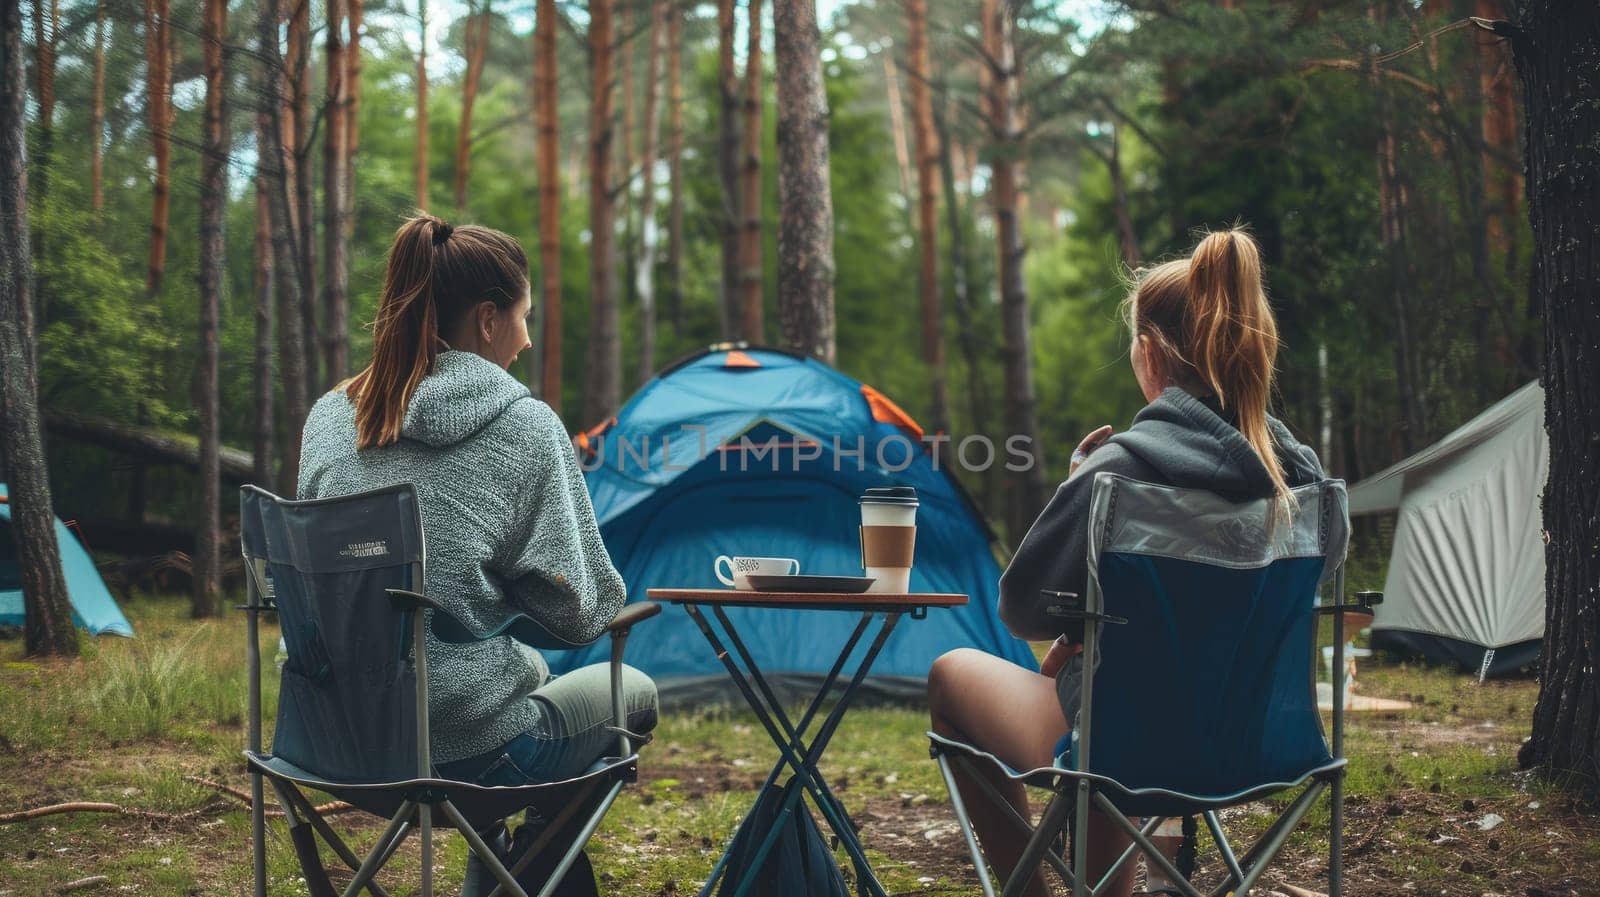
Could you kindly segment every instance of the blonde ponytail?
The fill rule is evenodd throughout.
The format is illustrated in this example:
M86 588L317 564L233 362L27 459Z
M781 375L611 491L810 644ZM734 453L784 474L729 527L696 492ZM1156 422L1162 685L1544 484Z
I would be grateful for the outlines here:
M1259 246L1244 229L1236 228L1207 234L1187 259L1161 265L1140 281L1132 296L1132 328L1136 334L1150 335L1177 374L1174 380L1211 391L1223 407L1236 413L1240 430L1268 470L1280 510L1290 512L1294 501L1267 422L1267 407L1272 393L1279 339L1276 322L1265 292Z

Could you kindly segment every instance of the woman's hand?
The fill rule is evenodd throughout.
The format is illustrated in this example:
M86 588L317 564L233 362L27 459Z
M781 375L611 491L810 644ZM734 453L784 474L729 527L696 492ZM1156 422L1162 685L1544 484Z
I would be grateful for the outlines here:
M1080 442L1071 457L1069 472L1069 477L1076 473L1082 463L1112 435L1114 428L1110 425L1104 425L1087 434Z
M1070 659L1082 652L1082 643L1067 642L1064 636L1053 642L1045 657L1041 662L1040 673L1048 677L1054 678Z

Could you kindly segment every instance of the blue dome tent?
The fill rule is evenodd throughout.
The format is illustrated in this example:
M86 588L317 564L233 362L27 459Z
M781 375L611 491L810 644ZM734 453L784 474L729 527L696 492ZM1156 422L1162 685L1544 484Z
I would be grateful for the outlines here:
M956 454L948 441L939 446L938 467L917 423L881 394L816 360L775 350L717 347L679 361L645 384L612 419L576 438L601 534L635 602L653 587L721 588L712 565L718 554L797 557L805 574L860 575L858 499L869 486L915 486L921 503L911 587L915 592L960 592L971 596L967 607L929 611L925 620L904 620L891 636L864 686L884 698L920 698L931 661L953 647L977 647L1031 668L1035 663L1027 645L1007 634L996 614L999 575L994 536L950 470ZM814 682L824 675L858 619L854 613L734 609L728 612L769 679L778 685ZM731 694L733 686L686 612L671 606L629 642L627 661L654 677L669 700L690 701ZM587 650L550 655L555 673L605 660L603 644Z
M77 538L58 517L55 521L56 535L74 624L93 635L110 634L133 637L133 630L101 578L91 558ZM20 571L11 534L11 508L5 498L8 494L5 484L0 483L0 627L23 627L25 620Z

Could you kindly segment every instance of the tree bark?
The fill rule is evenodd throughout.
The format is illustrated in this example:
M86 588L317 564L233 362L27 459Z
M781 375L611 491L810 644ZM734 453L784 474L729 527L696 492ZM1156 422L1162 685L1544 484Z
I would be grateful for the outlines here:
M610 180L614 164L612 155L615 130L613 100L616 83L613 68L614 31L611 0L592 0L590 7L589 43L592 78L589 124L590 160L591 301L588 376L585 383L582 427L594 426L612 414L620 402L620 351L618 325L618 258L615 233L615 196Z
M297 270L304 256L296 250L291 178L292 158L284 142L287 115L281 99L285 94L284 63L279 41L279 29L283 14L282 0L260 0L256 37L262 77L262 107L267 118L263 137L262 158L268 191L267 201L272 249L273 281L282 402L280 467L277 474L277 492L293 496L297 480L302 426L308 412L305 361L299 291L302 279Z
M738 156L739 145L738 114L738 83L734 63L735 24L734 17L734 0L718 0L718 78L719 96L718 169L722 199L721 238L722 275L718 295L721 336L725 341L739 336L740 324L736 309L739 247Z
M417 124L415 182L416 207L425 212L429 207L428 189L429 181L428 171L429 159L427 48L428 13L427 0L418 0L419 46L416 68L416 120Z
M273 482L274 426L274 384L276 380L275 360L273 352L274 334L273 305L275 275L273 267L272 230L269 198L270 182L263 160L258 159L255 181L255 227L253 244L255 305L254 312L254 355L252 363L253 414L253 482L265 488ZM266 115L258 111L256 125L258 147L266 146L265 133L271 125Z
M673 0L669 0L667 36L668 46L667 72L669 105L669 197L667 253L668 284L666 293L669 317L675 334L681 332L682 314L684 217L682 157L684 146L684 101L682 81L683 54L682 29L684 10Z
M970 291L970 259L965 246L965 233L956 182L951 140L945 116L947 94L945 84L940 84L941 101L935 108L935 124L940 152L939 159L949 234L952 292L958 326L958 340L966 369L970 435L988 436L990 429L988 409L990 405L984 368L985 348L980 343L973 312ZM979 501L980 509L986 513L994 507L997 465L991 465L982 472L982 491Z
M325 0L326 93L323 115L323 251L324 261L323 308L324 322L323 343L325 375L329 383L336 383L348 375L349 364L348 311L348 235L346 203L349 195L344 179L348 171L348 91L345 79L348 71L342 32L343 0Z
M293 137L290 147L294 162L291 170L293 178L297 250L300 257L295 269L300 280L299 288L301 337L303 341L305 404L309 408L321 391L322 381L318 371L322 345L319 335L316 309L318 294L315 277L315 230L313 192L312 138L310 108L310 60L312 44L310 13L311 0L288 0L290 16L288 33L290 101Z
M1594 101L1592 73L1600 70L1600 8L1585 0L1520 0L1511 44L1527 107L1527 192L1534 243L1532 289L1544 313L1545 354L1542 381L1546 395L1545 423L1550 445L1549 474L1543 506L1546 553L1546 628L1541 656L1540 692L1533 716L1531 737L1521 748L1520 761L1556 782L1591 799L1600 798L1600 681L1594 674L1600 655L1600 495L1593 478L1600 467L1600 403L1594 402L1594 385L1600 382L1600 219L1593 213L1600 205L1600 113Z
M661 66L666 11L670 0L650 0L651 22L649 32L641 156L640 249L635 274L635 290L639 299L641 333L639 363L639 383L647 382L654 374L657 321L656 305L655 270L659 233L656 221L655 182L654 176L658 149Z
M537 163L539 170L541 296L543 304L542 369L540 384L544 401L560 415L562 405L562 296L560 266L560 163L558 97L558 75L556 37L559 25L554 0L538 0L535 39L537 146Z
M1022 136L1014 109L1019 91L1014 44L1014 23L1010 5L987 0L993 14L984 35L992 42L988 50L992 67L989 128L995 136L991 162L1001 308L1007 440L1026 440L1026 458L1007 463L1025 467L1006 480L1010 493L1007 505L1008 539L1016 543L1043 508L1046 489L1043 448L1038 432L1031 360L1031 341L1027 291L1023 275L1024 249L1019 211L1018 160L1022 151Z
M346 92L345 149L344 199L342 209L347 248L354 231L356 155L359 147L359 109L362 62L360 41L364 25L364 0L348 0L348 41L346 46L344 83ZM347 329L344 336L348 340Z
M148 126L151 134L153 156L155 165L146 288L151 297L159 292L165 272L167 229L170 201L170 133L173 120L170 96L171 32L168 20L171 0L145 0L144 8L147 103Z
M778 293L783 344L790 349L834 365L836 352L834 295L833 218L829 177L829 114L819 54L820 36L814 0L776 0L774 7L775 66L778 92L777 138L779 171Z
M474 12L469 1L469 15L464 31L466 66L463 88L461 120L457 133L454 179L455 206L458 212L464 212L467 200L472 138L471 132L474 109L481 82L489 35L491 8L491 0L484 0L482 7Z
M57 540L37 404L37 366L30 287L32 268L28 223L25 134L26 87L22 41L22 19L18 0L0 0L0 439L24 600L26 653L76 655L77 647Z
M199 360L196 371L198 416L200 425L198 510L192 615L198 618L212 617L219 611L221 582L219 323L225 264L224 216L227 197L227 173L229 153L226 102L226 42L228 37L226 0L203 0L203 48L205 91L201 168L199 240Z
M740 338L756 344L764 342L763 298L762 207L762 185L761 168L763 119L762 0L749 0L747 15L746 66L744 78L741 118L740 211L738 305Z
M895 61L892 54L885 52L883 56L883 62L892 138L897 168L898 180L902 196L909 205L911 201L911 160L907 141L903 107Z
M919 287L921 306L923 359L929 370L932 389L932 425L935 432L948 434L950 429L942 304L938 263L938 233L937 210L939 186L936 171L939 161L939 148L934 132L931 92L927 0L908 0L907 9L909 39L908 59L916 153L919 247Z
M1139 267L1141 255L1130 212L1120 153L1120 127L1113 123L1111 131L1111 143L1107 164L1113 191L1114 204L1121 252L1124 263L1130 270Z
M103 163L105 110L106 38L106 10L104 0L97 0L96 7L94 86L91 126L91 209L97 220L103 212Z

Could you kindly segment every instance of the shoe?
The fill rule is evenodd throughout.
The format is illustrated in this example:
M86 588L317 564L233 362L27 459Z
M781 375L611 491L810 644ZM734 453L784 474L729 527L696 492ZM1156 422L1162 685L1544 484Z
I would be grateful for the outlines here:
M465 878L461 892L461 897L486 897L500 884L487 865L474 852L470 852L467 861ZM511 849L511 841L504 821L495 824L492 829L479 833L503 865L510 861Z

